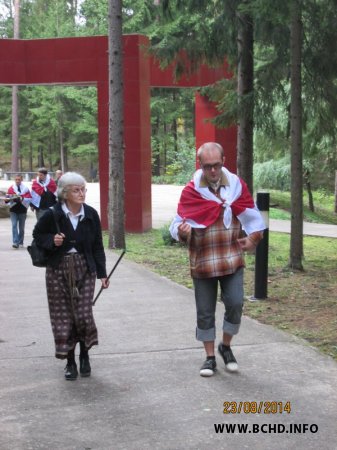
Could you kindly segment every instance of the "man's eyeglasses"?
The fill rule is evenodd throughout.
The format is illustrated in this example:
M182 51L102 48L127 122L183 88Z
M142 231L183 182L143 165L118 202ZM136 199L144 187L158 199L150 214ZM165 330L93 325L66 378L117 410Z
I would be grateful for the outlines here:
M212 165L210 164L206 164L201 166L202 168L203 169L207 171L211 171L212 169L216 170L216 171L221 169L223 166L222 164L218 163Z

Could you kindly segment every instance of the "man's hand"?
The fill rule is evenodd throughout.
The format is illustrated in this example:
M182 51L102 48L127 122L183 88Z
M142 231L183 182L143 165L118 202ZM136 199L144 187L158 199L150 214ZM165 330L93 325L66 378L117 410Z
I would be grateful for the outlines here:
M237 240L243 252L254 252L256 247L256 245L254 241L248 237L244 237Z
M186 219L184 218L182 223L178 226L178 233L180 238L185 241L188 239L191 233L191 227L190 225L186 223Z

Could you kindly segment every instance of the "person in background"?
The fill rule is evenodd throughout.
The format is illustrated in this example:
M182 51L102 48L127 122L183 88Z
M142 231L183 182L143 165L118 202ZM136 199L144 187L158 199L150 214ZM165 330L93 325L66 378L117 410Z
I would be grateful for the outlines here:
M63 174L62 170L59 169L55 171L55 182L57 186L60 178Z
M43 168L38 169L37 178L33 180L32 185L31 191L32 197L32 205L36 212L37 220L52 206L56 203L56 192L57 186L55 182L48 173L47 169L43 167Z
M57 192L58 202L53 208L54 212L50 209L38 220L33 231L33 236L37 244L50 251L46 272L46 285L50 317L55 344L55 357L61 359L67 359L65 374L66 380L74 380L79 376L75 359L75 348L78 341L80 345L79 361L80 365L80 376L85 377L90 376L91 370L88 351L93 346L98 344L98 334L93 315L92 305L96 278L100 279L103 288L107 288L109 283L106 272L106 260L103 246L100 220L97 211L85 203L86 191L86 181L80 174L73 172L66 172L59 180ZM57 232L56 221L61 231Z
M224 167L225 159L223 149L219 143L210 142L202 145L198 150L197 155L201 168L195 172L193 180L186 185L182 192L178 206L178 213L171 224L170 231L173 238L187 243L189 248L190 268L194 286L197 316L196 339L203 342L206 355L206 359L200 369L200 375L208 377L213 375L217 368L214 344L216 335L215 318L218 285L220 285L221 295L225 308L222 330L222 339L218 346L218 351L223 359L227 370L233 372L238 370L238 365L231 348L232 337L239 332L244 298L243 285L244 251L253 251L262 238L265 227L261 214L256 207L245 183L237 176ZM242 228L246 234L242 238Z
M23 180L22 175L18 174L15 177L15 183L8 188L7 195L8 199L4 202L9 203L10 209L10 216L12 227L12 247L16 249L24 245L25 224L27 215L27 210L31 201L31 194L28 187L23 184L22 181Z

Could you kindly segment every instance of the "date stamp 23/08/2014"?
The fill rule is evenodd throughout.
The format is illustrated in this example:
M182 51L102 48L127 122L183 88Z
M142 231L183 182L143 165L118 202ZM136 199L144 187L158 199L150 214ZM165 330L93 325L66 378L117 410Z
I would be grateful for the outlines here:
M291 414L291 405L290 401L283 402L281 401L238 401L240 402L232 401L225 401L223 404L223 413L226 414L280 414L284 413Z

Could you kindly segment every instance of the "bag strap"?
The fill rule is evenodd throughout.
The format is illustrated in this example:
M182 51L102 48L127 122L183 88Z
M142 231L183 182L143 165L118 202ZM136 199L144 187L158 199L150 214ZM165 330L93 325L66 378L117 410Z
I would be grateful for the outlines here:
M59 224L56 217L56 212L54 208L54 207L49 208L52 210L54 218L56 224L57 234L60 234L61 233Z

